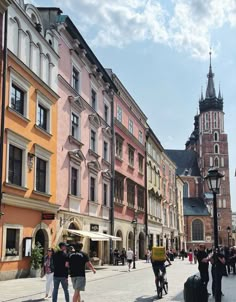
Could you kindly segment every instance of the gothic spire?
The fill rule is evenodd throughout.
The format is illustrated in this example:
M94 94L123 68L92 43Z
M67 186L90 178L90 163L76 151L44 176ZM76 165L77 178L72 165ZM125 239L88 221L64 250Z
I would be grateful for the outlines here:
M209 72L207 76L208 77L208 81L206 93L206 98L215 98L216 96L214 84L214 79L213 81L214 75L213 71L212 73L211 58L211 53L212 55L211 50L209 53L210 57L210 61Z
M220 84L219 87L218 99L222 99L220 87Z

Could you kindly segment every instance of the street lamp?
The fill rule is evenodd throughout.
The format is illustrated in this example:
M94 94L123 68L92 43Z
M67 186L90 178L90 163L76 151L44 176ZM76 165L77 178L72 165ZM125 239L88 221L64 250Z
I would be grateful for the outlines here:
M215 301L220 302L221 300L221 293L219 289L221 288L221 278L219 277L218 270L217 256L218 248L218 232L217 211L217 205L216 196L219 192L221 178L225 177L215 168L212 168L208 170L208 175L204 178L207 180L209 189L213 194L213 208L214 228L214 246L215 248L214 255L215 273L214 271L215 281Z
M231 229L229 225L227 228L228 238L228 247L230 247L230 233Z
M133 241L133 251L134 255L133 264L133 269L136 269L136 265L135 260L136 256L135 258L136 253L135 246L136 235L137 221L137 217L135 217L132 221L131 223L133 227L133 232L134 236Z

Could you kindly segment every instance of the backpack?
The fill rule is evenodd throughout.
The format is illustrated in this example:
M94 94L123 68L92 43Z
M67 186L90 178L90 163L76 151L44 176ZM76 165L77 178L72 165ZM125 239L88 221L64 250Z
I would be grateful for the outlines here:
M166 261L166 251L165 247L157 246L159 247L152 247L152 261Z

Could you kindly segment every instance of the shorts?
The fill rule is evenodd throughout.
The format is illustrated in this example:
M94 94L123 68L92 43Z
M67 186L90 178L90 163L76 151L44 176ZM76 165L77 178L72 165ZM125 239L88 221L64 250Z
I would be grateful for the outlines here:
M132 263L132 259L127 259L127 262L131 264Z
M71 277L71 279L73 287L74 290L83 291L85 291L86 280L85 277L78 276L76 277Z

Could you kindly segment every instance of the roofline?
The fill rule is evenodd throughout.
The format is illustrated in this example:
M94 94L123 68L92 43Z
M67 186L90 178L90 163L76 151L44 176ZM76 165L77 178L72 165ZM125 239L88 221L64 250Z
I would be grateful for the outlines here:
M161 151L165 152L164 151L164 148L161 143L159 139L158 139L156 135L152 129L147 122L148 129L147 134L147 135L150 134L150 135L156 142L159 147L160 147Z

